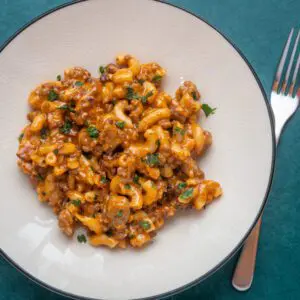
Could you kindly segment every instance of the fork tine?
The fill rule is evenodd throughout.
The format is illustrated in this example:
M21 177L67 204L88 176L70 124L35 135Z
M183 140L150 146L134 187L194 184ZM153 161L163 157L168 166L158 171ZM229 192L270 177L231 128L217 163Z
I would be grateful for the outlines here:
M294 31L294 28L292 28L290 32L281 57L276 74L272 89L277 92L278 88L281 78L283 70L288 53L289 48Z
M300 31L299 29L296 39L292 52L288 66L286 74L282 87L282 93L285 93L289 80L290 75L291 71L294 61L295 56L297 49L298 44L300 35Z
M298 57L294 71L291 85L289 91L289 95L293 95L295 86L297 81L297 77L299 72L300 62L300 52L298 56ZM300 87L297 92L298 94L300 89Z

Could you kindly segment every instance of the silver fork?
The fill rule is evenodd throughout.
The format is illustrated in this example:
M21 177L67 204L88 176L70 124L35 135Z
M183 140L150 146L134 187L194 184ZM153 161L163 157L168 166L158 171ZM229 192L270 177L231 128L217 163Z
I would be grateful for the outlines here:
M276 145L277 145L283 128L284 126L294 113L299 105L300 88L296 91L297 78L299 74L300 56L300 52L296 64L295 59L300 36L300 29L298 32L289 61L285 75L283 73L284 67L291 47L291 43L294 33L294 27L290 33L282 54L278 67L272 89L271 96L271 105L275 122L275 131ZM240 256L236 266L232 281L234 288L240 291L247 291L251 286L253 279L255 267L257 249L262 215L258 221L244 245ZM292 69L294 65L295 65L292 78L290 78Z

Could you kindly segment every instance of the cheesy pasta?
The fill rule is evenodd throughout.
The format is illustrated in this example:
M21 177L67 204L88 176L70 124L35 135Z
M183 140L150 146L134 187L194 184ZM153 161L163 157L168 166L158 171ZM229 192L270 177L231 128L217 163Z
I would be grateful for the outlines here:
M218 182L204 179L204 174L197 164L196 158L204 153L212 141L211 134L199 126L197 118L204 107L199 101L200 95L195 85L188 81L183 83L172 97L162 90L161 83L166 71L156 63L141 64L137 59L130 55L118 55L115 64L109 64L99 68L100 76L95 78L86 70L80 67L66 69L63 76L57 76L57 80L40 84L30 94L28 100L32 110L28 115L29 124L23 129L19 138L18 165L30 178L37 191L40 201L48 203L58 217L58 225L62 232L71 238L77 226L83 226L87 231L89 243L94 246L106 246L111 248L141 247L152 240L159 228L163 226L166 219L174 216L179 209L193 208L200 210L223 193ZM86 242L86 235L79 235L78 242Z

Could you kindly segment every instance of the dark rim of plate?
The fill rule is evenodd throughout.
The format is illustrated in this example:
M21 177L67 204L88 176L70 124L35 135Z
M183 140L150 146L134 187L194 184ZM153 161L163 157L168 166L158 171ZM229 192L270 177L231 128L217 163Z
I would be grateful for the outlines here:
M267 201L271 186L274 172L275 155L276 153L275 140L274 121L272 111L267 98L266 94L258 76L248 60L235 44L225 35L203 18L196 15L196 14L176 5L159 0L147 0L158 2L162 4L171 6L191 15L205 23L217 32L233 47L248 66L257 82L265 101L266 106L268 111L269 119L272 131L272 162L268 185L267 188L262 205L254 221L245 235L234 249L217 265L205 274L189 283L168 292L145 298L138 298L139 300L146 299L159 299L172 296L180 292L182 292L196 285L210 276L222 267L227 262L232 258L235 253L240 249L254 227L257 221L262 213ZM30 274L9 257L1 248L0 250L0 255L14 267L34 282L46 288L47 289L60 295L75 299L90 300L101 300L93 298L74 295L51 286L44 282L36 278ZM63 4L49 10L33 19L22 27L9 38L0 48L0 54L9 44L9 43L27 28L44 17L63 8L82 2L85 2L89 0L74 0L74 1Z

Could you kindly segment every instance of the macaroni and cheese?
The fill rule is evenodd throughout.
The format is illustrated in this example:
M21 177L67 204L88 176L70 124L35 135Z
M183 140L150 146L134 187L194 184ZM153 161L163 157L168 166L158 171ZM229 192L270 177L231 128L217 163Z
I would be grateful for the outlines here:
M179 209L193 208L200 210L223 193L220 186L216 181L204 179L204 174L197 164L196 158L202 155L212 142L211 134L199 126L197 118L204 106L199 102L200 94L193 82L186 81L178 89L173 98L161 89L161 82L167 71L156 63L141 64L137 59L129 55L118 55L115 63L99 67L100 77L95 79L85 68L75 67L65 70L63 77L58 75L57 80L44 83L31 92L28 100L32 110L28 115L29 124L24 128L19 138L18 163L23 172L29 176L37 191L40 201L48 203L58 217L58 225L62 232L71 238L77 226L83 226L87 231L89 243L94 246L104 245L112 248L116 247L125 248L129 245L133 247L141 247L151 241L157 232L164 224L166 219L174 216ZM77 235L78 242L86 242L86 235ZM206 113L214 112L206 103Z

